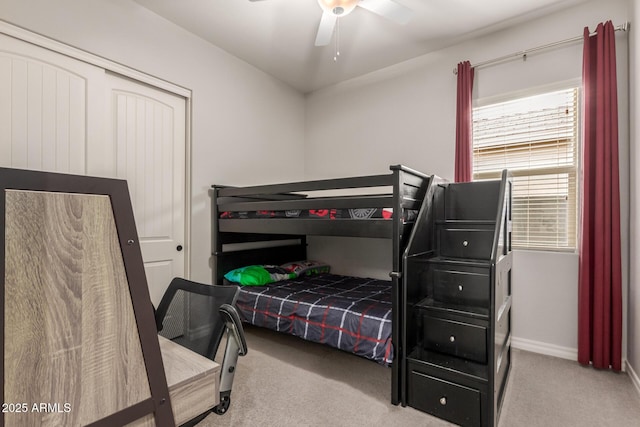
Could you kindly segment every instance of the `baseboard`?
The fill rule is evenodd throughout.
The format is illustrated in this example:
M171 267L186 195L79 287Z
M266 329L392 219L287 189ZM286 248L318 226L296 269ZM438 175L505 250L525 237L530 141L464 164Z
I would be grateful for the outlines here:
M626 369L627 373L631 379L632 383L634 384L635 388L639 395L640 395L640 379L638 375L628 360L625 361Z
M527 339L513 337L511 341L512 347L518 349L555 357L576 361L577 361L577 349L570 348ZM626 358L623 357L621 371L628 373L640 395L640 379L633 369Z
M511 344L513 348L519 349L536 353L577 361L577 349L555 345L537 341L522 338L512 337Z

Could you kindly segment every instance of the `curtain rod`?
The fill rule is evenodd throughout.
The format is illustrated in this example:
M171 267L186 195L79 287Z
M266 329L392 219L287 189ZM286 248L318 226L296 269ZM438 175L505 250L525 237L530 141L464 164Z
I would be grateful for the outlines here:
M583 36L579 36L551 43L514 53L490 60L484 61L471 66L475 68L486 66L492 64L501 62L520 57L524 58L525 60L528 53L546 49L583 40ZM626 22L625 23L614 28L617 31L628 31L630 23ZM454 75L457 75L457 68L453 68ZM589 36L593 36L597 34L596 32L592 32Z

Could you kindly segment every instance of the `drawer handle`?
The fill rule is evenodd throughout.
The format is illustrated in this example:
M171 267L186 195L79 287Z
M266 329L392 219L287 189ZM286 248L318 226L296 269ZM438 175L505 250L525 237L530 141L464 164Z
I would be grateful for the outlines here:
M461 284L458 285L458 290L461 291L463 291L463 285Z
M444 406L447 404L447 400L445 396L444 396L439 399L439 403Z
M469 242L465 240L465 241L462 242L462 244L465 248L466 247L469 245Z
M455 335L454 337L453 335L449 337L449 341L453 343L454 341L455 343Z

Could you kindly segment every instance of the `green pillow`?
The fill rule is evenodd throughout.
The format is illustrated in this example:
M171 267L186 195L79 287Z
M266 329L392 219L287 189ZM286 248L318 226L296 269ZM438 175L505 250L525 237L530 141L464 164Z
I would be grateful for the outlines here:
M233 282L248 286L258 286L263 285L277 281L284 280L297 277L294 273L289 273L277 266L263 265L252 265L233 270L225 274L224 278L231 282Z

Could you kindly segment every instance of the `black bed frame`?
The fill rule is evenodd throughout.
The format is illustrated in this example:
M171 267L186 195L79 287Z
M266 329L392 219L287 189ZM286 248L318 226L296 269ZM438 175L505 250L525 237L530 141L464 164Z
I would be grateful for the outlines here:
M403 261L403 253L414 223L403 221L403 209L419 210L425 195L434 193L430 187L442 180L421 173L401 165L390 166L390 174L243 187L211 186L212 208L212 256L213 284L222 284L224 274L232 269L253 264L281 264L286 262L307 259L306 236L311 235L386 238L392 240L392 270L389 274L393 285L392 304L392 339L394 347L394 360L403 360L405 351L405 337L400 325L404 318ZM392 220L378 219L357 220L353 219L324 220L297 218L293 219L283 218L228 219L220 218L219 212L240 212L245 211L350 208L386 208L393 207L393 216ZM391 399L392 404L407 404L401 396L406 376L400 363L393 363ZM303 193L322 190L346 190L355 195L341 196L314 196ZM375 187L390 187L391 191L384 194L367 194L367 190Z

